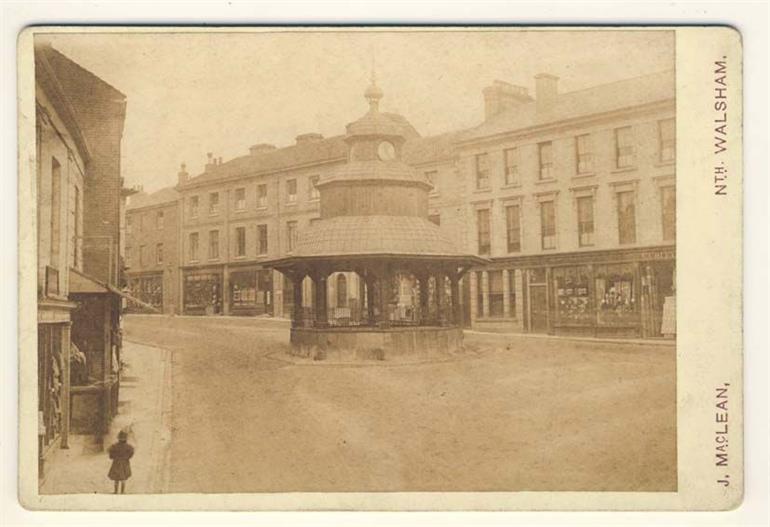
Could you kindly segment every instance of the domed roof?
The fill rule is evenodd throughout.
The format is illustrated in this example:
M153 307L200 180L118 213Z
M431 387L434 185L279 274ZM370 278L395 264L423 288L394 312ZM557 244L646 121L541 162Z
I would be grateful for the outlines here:
M354 138L357 136L380 136L403 137L408 133L405 126L392 116L379 111L379 101L384 94L381 88L377 86L373 79L371 83L364 92L364 96L369 103L370 109L363 117L347 125L346 129L349 138Z

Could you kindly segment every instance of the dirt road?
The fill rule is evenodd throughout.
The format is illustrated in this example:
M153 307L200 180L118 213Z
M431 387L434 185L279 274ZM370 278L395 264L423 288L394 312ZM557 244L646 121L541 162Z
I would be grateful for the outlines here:
M668 491L676 489L675 386L674 347L583 342L470 334L465 341L484 353L448 362L405 365L297 365L278 360L272 354L288 346L288 323L253 319L128 316L125 322L126 338L172 351L173 400L169 492L556 490Z

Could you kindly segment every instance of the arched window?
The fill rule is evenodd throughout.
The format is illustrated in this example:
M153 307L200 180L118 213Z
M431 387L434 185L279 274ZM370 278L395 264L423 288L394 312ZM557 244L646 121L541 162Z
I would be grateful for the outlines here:
M347 288L347 280L344 274L340 273L337 277L336 292L337 290L337 307L347 307L347 301L348 297Z

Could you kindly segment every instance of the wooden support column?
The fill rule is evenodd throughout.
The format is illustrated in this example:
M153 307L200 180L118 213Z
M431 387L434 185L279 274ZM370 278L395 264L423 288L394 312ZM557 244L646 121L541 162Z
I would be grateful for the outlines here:
M445 276L443 272L440 272L436 274L435 273L436 293L437 319L438 325L446 325L446 317L444 312L445 290Z
M510 297L511 293L510 286L510 279L509 275L510 271L507 269L502 270L503 292L503 313L504 317L508 318L511 316L510 309Z
M62 380L61 393L61 438L60 447L64 449L69 449L68 440L70 428L71 384L70 380L71 376L70 362L71 354L70 348L71 344L71 322L67 322L62 327L60 339L61 339L61 376Z
M292 323L292 327L302 327L304 322L302 301L303 297L303 282L305 274L301 272L297 272L296 274L292 274L291 278L293 286L293 304Z
M456 326L462 326L462 314L460 302L460 290L459 286L460 280L460 275L457 273L453 273L449 275L451 286L452 321Z
M417 275L419 283L419 312L420 316L419 321L419 325L428 325L429 321L429 275L425 273Z
M328 302L327 297L327 279L328 275L326 271L321 271L316 273L313 277L316 286L315 289L314 309L315 313L315 327L324 327L328 324L327 309Z
M488 271L484 270L482 273L481 292L482 290L482 315L485 319L489 317L489 280Z
M380 293L380 306L379 304L380 311L378 319L378 326L381 328L390 328L391 323L388 310L391 296L392 278L390 270L391 269L385 268L378 278L379 278L378 282Z

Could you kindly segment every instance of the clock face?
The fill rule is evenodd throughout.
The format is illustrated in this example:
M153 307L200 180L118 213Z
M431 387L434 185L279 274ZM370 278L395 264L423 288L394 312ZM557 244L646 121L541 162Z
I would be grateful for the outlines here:
M384 161L391 160L395 158L396 151L394 146L391 142L383 141L378 146L378 150L377 150L379 158Z

